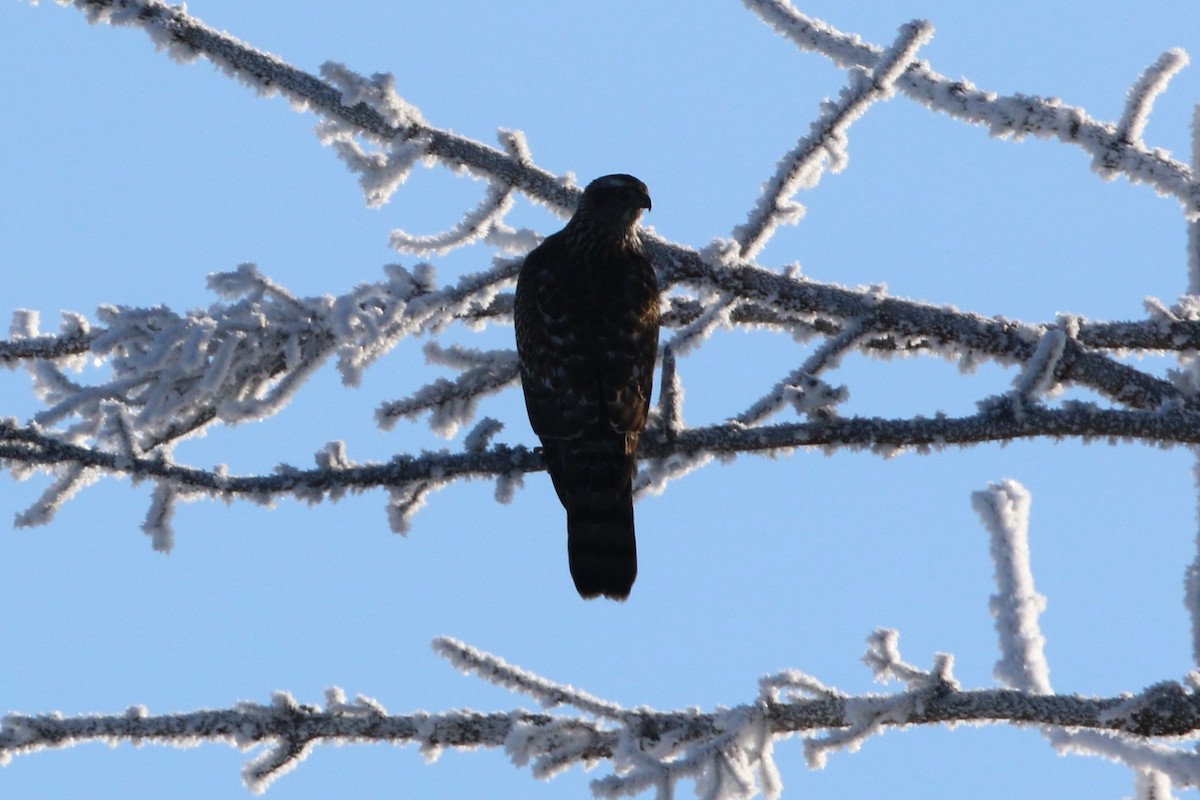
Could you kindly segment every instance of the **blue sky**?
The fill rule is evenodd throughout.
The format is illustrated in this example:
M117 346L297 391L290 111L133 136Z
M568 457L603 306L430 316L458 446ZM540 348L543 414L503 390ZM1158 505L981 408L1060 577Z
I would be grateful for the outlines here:
M935 652L952 652L965 687L989 687L998 653L989 610L992 564L969 494L1009 476L1033 492L1031 547L1036 586L1050 601L1042 622L1055 690L1109 696L1181 676L1194 667L1181 585L1197 539L1192 457L1182 449L1035 441L884 459L865 453L805 453L711 465L637 505L640 577L628 604L579 601L566 570L562 512L544 475L530 475L510 506L494 503L490 484L459 484L434 495L406 539L389 532L381 491L311 507L285 499L275 509L202 501L179 508L173 554L154 553L140 528L151 490L110 479L82 491L47 528L0 531L0 601L8 610L0 639L0 711L117 712L138 703L157 713L267 700L279 688L314 703L331 684L376 698L391 711L503 710L532 702L458 674L430 650L434 636L451 635L527 668L628 705L708 708L752 701L760 675L793 666L847 692L881 691L860 661L872 629L897 627L906 660L927 667ZM413 258L387 250L388 231L440 232L482 196L482 184L439 168L420 169L383 209L367 210L355 179L311 133L314 118L251 91L202 62L179 67L137 31L90 27L75 9L0 3L0 68L8 109L0 118L0 315L32 307L52 331L60 308L93 316L99 304L193 308L214 302L204 277L248 261L298 295L339 294ZM313 73L328 59L367 74L386 70L431 123L493 144L497 127L522 129L540 166L584 180L614 170L638 174L655 198L647 223L670 240L701 247L742 222L779 157L794 145L845 76L822 57L798 52L738 3L356 2L192 0L189 13ZM1172 303L1187 288L1185 229L1178 204L1124 180L1101 181L1082 152L1053 141L1004 141L898 98L873 108L850 129L849 168L801 195L806 219L777 235L758 261L768 267L797 262L812 279L854 285L886 283L893 294L1036 323L1066 311L1095 319L1141 319L1147 295ZM1200 13L1192 2L1160 2L1134 13L1125 4L963 3L797 3L803 12L884 46L910 18L929 18L938 32L920 54L938 71L998 92L1055 95L1105 121L1119 118L1129 84L1171 46L1200 57ZM1035 731L993 727L890 732L810 773L795 739L776 746L787 796L1121 797L1132 793L1132 773L1096 758L1059 758ZM414 342L395 350L349 390L328 367L278 416L181 445L179 460L251 474L284 462L305 466L327 441L342 439L357 460L449 445L415 422L380 432L373 410L434 376ZM413 748L322 747L268 791L273 799L343 796L582 797L597 770L536 783L498 752L450 753L429 767ZM22 797L245 797L239 766L250 756L220 744L189 750L91 745L19 758L0 771L0 793ZM892 416L970 413L978 399L1007 389L1014 373L989 364L969 376L931 359L880 362L851 356L833 377L851 388L846 413ZM681 364L689 423L714 422L739 412L809 352L768 333L721 332ZM1145 139L1187 161L1200 72L1190 66L1158 101ZM507 391L480 410L507 423L501 440L533 445L517 392ZM0 372L1 415L26 418L38 408L22 372ZM45 477L19 482L0 476L0 512L16 515L41 494ZM473 246L436 261L443 279L486 266L491 253ZM561 221L522 203L512 219L550 233ZM507 347L509 327L480 338L452 332L446 340Z

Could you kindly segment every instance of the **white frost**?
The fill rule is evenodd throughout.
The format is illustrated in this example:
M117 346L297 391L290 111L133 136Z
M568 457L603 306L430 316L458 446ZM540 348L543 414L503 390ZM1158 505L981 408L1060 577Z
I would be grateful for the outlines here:
M1046 606L1046 598L1035 590L1028 545L1028 525L1031 496L1023 486L1014 480L1007 480L972 495L972 503L991 536L991 553L994 564L997 593L992 597L990 605L999 638L1001 657L994 670L995 677L1007 686L1040 694L1051 694L1050 671L1044 652L1045 640L1040 630L1039 616Z

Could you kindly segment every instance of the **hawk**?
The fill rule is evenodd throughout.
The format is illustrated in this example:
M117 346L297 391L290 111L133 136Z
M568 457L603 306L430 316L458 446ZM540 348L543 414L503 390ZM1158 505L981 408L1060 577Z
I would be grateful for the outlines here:
M658 344L659 312L657 280L638 236L637 224L643 209L652 208L646 185L631 175L615 174L597 178L585 188L575 213L562 230L547 237L523 262L516 289L514 319L523 390L531 426L541 441L543 455L557 495L566 511L570 570L578 593L587 600L601 595L618 600L627 598L637 573L632 491L639 435L646 425Z

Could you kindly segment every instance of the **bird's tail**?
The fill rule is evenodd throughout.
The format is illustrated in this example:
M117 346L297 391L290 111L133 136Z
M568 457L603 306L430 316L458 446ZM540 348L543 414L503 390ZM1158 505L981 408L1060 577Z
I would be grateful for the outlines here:
M587 600L602 595L617 600L627 599L636 577L637 569L636 547L631 494L627 492L623 501L623 507L575 509L568 509L568 551L571 574L579 594Z
M608 440L602 444L576 440L558 441L545 449L550 473L559 497L567 511L568 547L570 570L577 590L582 597L589 599L602 595L617 600L626 600L636 577L637 565L632 490L632 481L636 471L636 436L630 442Z

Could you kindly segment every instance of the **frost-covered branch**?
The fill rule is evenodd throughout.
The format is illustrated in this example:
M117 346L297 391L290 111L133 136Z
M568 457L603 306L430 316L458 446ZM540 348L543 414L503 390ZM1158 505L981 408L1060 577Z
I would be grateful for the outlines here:
M1034 589L1028 541L1028 517L1031 498L1029 492L1016 481L1009 480L973 495L973 502L991 536L991 555L996 568L997 593L992 599L992 610L1000 640L1001 659L997 664L994 675L1004 685L1038 694L1050 694L1049 668L1043 651L1044 639L1040 631L1038 619L1046 604L1046 599Z
M517 154L505 152L427 125L413 106L395 99L390 80L382 77L374 82L360 79L332 63L326 70L327 82L213 28L186 13L185 7L168 5L157 0L55 0L62 5L73 5L87 14L89 22L139 27L176 60L184 64L202 57L264 96L281 93L299 110L311 110L334 123L348 126L377 141L421 141L421 152L446 164L494 177L561 211L573 209L580 190L563 183L551 174L526 162Z
M731 238L700 246L644 235L664 291L661 394L654 418L641 440L638 492L656 492L694 469L742 454L868 449L882 456L1037 437L1200 447L1200 381L1194 367L1200 348L1200 131L1189 166L1144 141L1153 103L1188 59L1181 50L1167 51L1129 88L1121 119L1106 123L1058 100L986 92L913 59L933 32L928 22L912 22L884 49L801 14L786 0L744 0L746 5L802 50L820 53L848 72L841 89L781 159ZM501 129L496 148L440 128L401 95L390 73L363 75L332 61L312 75L157 0L58 0L84 10L90 21L139 27L178 61L205 58L263 95L283 94L295 108L317 115L316 135L357 178L368 206L385 205L420 164L467 172L485 183L479 201L432 235L393 230L389 244L402 252L433 258L472 244L491 249L491 264L440 282L431 264L386 267L384 277L337 295L301 298L250 265L209 277L217 302L189 312L104 305L94 317L65 313L58 334L41 333L36 313L16 310L0 365L25 368L44 407L28 420L0 419L0 465L19 479L47 473L48 486L16 523L43 524L76 492L106 476L154 485L144 528L158 550L171 549L173 511L183 498L336 500L349 492L384 490L392 529L403 532L431 494L457 480L494 480L499 501L509 500L525 473L544 469L541 457L497 418L476 419L482 399L515 388L519 376L510 336L475 347L435 339L453 327L481 331L512 318L512 288L522 257L544 234L511 226L507 217L520 197L565 217L580 195L573 178L540 168L523 133ZM376 701L330 689L322 706L301 704L282 691L270 703L156 716L140 707L113 716L9 715L0 726L0 764L27 752L93 741L189 745L212 740L263 751L243 771L247 786L259 792L319 744L369 741L414 744L430 759L446 748L497 747L541 778L609 759L612 771L592 784L597 796L627 796L650 788L669 798L680 779L693 780L704 797L778 796L782 785L772 757L775 740L798 734L811 767L897 727L966 723L1036 724L1058 750L1110 757L1136 770L1139 797L1163 796L1175 787L1200 786L1200 757L1174 740L1200 737L1200 680L1195 675L1104 699L1052 693L1028 542L1029 494L1008 480L974 496L975 506L990 534L997 589L991 604L999 639L998 688L964 689L954 675L954 657L939 652L926 668L903 659L896 630L875 631L863 660L877 680L901 685L892 693L851 696L793 669L761 679L752 700L729 709L671 711L626 706L535 674L450 638L435 641L435 650L465 672L524 695L556 714L524 711L391 714ZM1014 321L891 296L881 287L848 289L759 261L779 227L801 219L796 193L848 164L848 126L894 92L1010 140L1039 135L1083 148L1102 178L1121 175L1178 199L1189 222L1191 292L1173 305L1149 299L1143 320L1091 321L1067 314L1048 321ZM314 467L281 464L271 474L245 475L177 463L175 444L209 426L264 419L279 412L332 359L347 387L359 386L365 371L419 337L426 363L452 374L403 386L376 407L381 428L421 418L453 447L361 463L346 442L313 443ZM848 391L833 374L851 353L885 358L897 353L941 358L966 368L987 360L1013 371L1012 390L977 399L977 413L949 418L934 405L914 419L840 415ZM734 327L769 332L798 344L747 408L729 408L726 422L690 426L685 420L686 357ZM1123 359L1130 352L1178 355L1182 366L1163 375ZM1200 559L1187 576L1195 649L1200 655ZM1053 399L1068 387L1086 389L1104 404Z
M538 468L537 459L518 445L473 446L456 455L400 456L389 465L342 463L306 471L284 465L276 475L236 477L174 464L173 443L210 426L263 418L278 412L332 355L347 386L358 386L363 372L407 338L439 334L452 324L479 327L509 318L519 254L536 244L539 234L510 227L505 220L517 194L565 215L579 196L572 179L540 170L522 133L501 129L499 150L437 127L401 95L389 73L361 76L345 65L327 62L316 77L156 0L73 0L93 22L138 26L181 62L203 57L263 94L283 93L295 107L318 114L317 134L359 178L368 205L385 204L419 161L467 171L487 182L483 200L444 233L422 237L396 230L391 242L402 250L432 255L482 240L498 252L491 268L438 286L431 266L387 267L387 278L336 297L298 298L249 266L210 279L223 302L181 315L166 309L101 308L96 322L69 314L58 337L40 334L35 314L17 312L11 341L0 343L0 362L27 367L46 406L28 425L6 424L0 455L16 473L48 468L56 479L21 521L44 523L70 494L103 473L156 480L156 501L148 520L169 520L174 499L193 494L324 497L377 485L389 489L394 528L402 529L431 492L457 477L495 476L504 499L523 471ZM933 29L922 21L904 26L892 48L878 48L803 16L784 1L746 3L803 49L824 53L849 72L848 86L779 165L735 239L698 249L647 233L647 245L667 294L664 311L672 359L682 359L722 329L747 325L816 344L748 409L730 411L734 423L695 428L683 424L682 390L673 389L662 413L663 429L645 437L643 455L652 461L639 486L653 491L720 455L820 446L824 449L870 447L881 453L1031 436L1128 438L1188 443L1198 390L1193 381L1159 377L1118 360L1126 350L1187 352L1200 346L1200 314L1193 303L1147 305L1148 320L1119 323L1071 319L1039 324L1004 320L812 280L753 262L781 223L795 221L790 197L815 181L827 159L835 170L846 162L846 126L895 89L1001 134L1052 134L1069 121L1073 138L1095 153L1117 154L1110 169L1186 198L1195 194L1191 172L1140 141L1154 100L1186 58L1172 50L1138 79L1121 122L1106 126L1069 107L1028 97L998 97L948 80L912 59ZM852 350L870 355L929 354L972 366L983 359L1021 368L1013 392L1005 398L980 398L980 414L952 420L936 414L909 421L836 417L848 390L820 378ZM482 398L515 386L517 371L512 349L446 348L431 341L423 346L427 361L456 372L381 403L376 416L383 427L424 416L435 432L448 439L472 424ZM1086 387L1119 408L1043 407L1044 400L1071 386ZM112 375L89 385L68 373L86 358L108 365ZM805 422L765 424L790 406ZM682 387L682 364L672 360L672 387ZM167 543L166 523L147 523Z
M1035 437L1174 444L1200 444L1200 414L1177 408L1158 413L1105 409L1086 403L1067 403L1061 408L1030 407L1016 414L1007 398L999 398L975 416L891 419L855 417L818 418L805 422L749 427L736 423L689 428L672 434L658 428L645 432L639 453L648 460L642 479L652 484L679 475L672 471L681 461L695 467L694 458L730 457L741 453L778 454L805 447L828 449L865 449L890 457L911 450L922 453L949 447ZM273 474L236 476L225 470L207 470L175 464L163 457L109 452L57 439L33 427L0 421L0 462L22 478L37 468L81 470L93 480L101 474L153 480L168 485L181 495L261 500L286 495L309 501L340 498L343 494L377 488L400 490L418 483L434 489L458 479L496 479L503 482L517 475L545 469L539 454L526 447L495 444L483 450L469 449L396 456L388 462L342 463L303 469L282 463ZM52 518L54 510L81 486L74 480L56 483L27 514L27 524L43 523Z
M1123 124L1106 123L1093 119L1083 108L1067 105L1056 99L1017 94L1006 96L982 90L965 80L953 80L920 63L912 66L895 82L898 91L930 109L970 123L985 125L994 136L1019 138L1028 135L1056 139L1080 147L1091 155L1096 169L1106 179L1120 173L1133 182L1149 183L1158 193L1177 197L1189 219L1200 217L1200 188L1190 167L1171 158L1165 150L1147 147L1139 138L1150 104L1184 62L1181 51L1171 51L1144 75L1130 91ZM804 15L787 0L742 0L749 9L803 51L820 52L842 68L862 67L872 69L884 58L884 49L838 30L824 22Z
M841 171L849 160L845 146L845 132L853 121L862 116L871 102L891 96L896 79L909 65L918 49L932 38L933 28L927 21L916 21L903 27L898 40L881 58L873 70L853 69L849 71L850 81L837 102L827 102L820 117L813 125L811 134L803 139L780 161L777 173L763 186L763 193L746 224L735 229L734 239L739 243L739 256L748 260L757 256L778 225L795 223L803 216L804 208L789 199L799 190L816 186L827 161L833 173Z
M35 424L47 429L72 419L77 420L64 437L68 442L90 438L112 453L133 447L133 454L151 451L213 422L235 424L272 415L285 405L313 372L335 353L344 383L357 386L363 370L405 338L435 332L456 321L489 318L484 311L515 274L516 264L501 259L490 271L461 277L454 285L436 287L433 270L427 264L412 271L389 265L385 281L360 286L340 297L297 298L249 265L209 277L209 286L226 301L182 316L164 307L148 309L101 307L99 314L103 327L94 328L78 314L65 317L61 338L40 336L35 314L19 311L13 325L14 338L0 349L12 354L9 364L25 363L46 408L34 417ZM91 385L80 384L63 370L80 366L86 357L109 364L111 373L105 381Z
M933 671L924 671L900 660L895 631L879 631L871 636L867 660L880 679L897 678L907 687L897 693L848 696L794 670L762 679L763 696L743 706L712 711L658 711L643 707L627 709L529 672L452 639L436 639L435 649L465 671L534 699L546 707L567 706L580 715L536 713L518 709L489 713L465 710L442 713L391 714L376 700L361 696L350 702L340 688L327 689L324 705L302 704L285 692L276 692L269 704L241 702L230 708L157 715L140 706L112 715L8 714L0 725L0 765L27 753L91 742L146 744L192 747L205 742L226 743L242 749L264 748L242 771L247 786L258 794L304 759L314 745L376 742L416 745L429 761L447 749L503 748L517 766L532 764L537 777L549 777L573 766L612 760L613 773L592 783L597 796L621 796L688 778L716 780L729 768L749 779L744 792L724 791L719 797L748 797L763 774L780 784L771 757L770 740L798 733L808 736L805 747L811 767L820 768L831 751L855 747L866 734L876 735L891 728L961 722L1039 724L1090 730L1090 735L1120 742L1125 737L1173 737L1200 734L1200 695L1192 685L1163 682L1138 694L1104 698L1036 694L1013 689L963 690L948 675L948 659L939 657ZM1172 749L1175 754L1172 776L1177 786L1200 785L1200 758Z
M1125 111L1117 125L1116 132L1119 138L1128 142L1141 142L1154 102L1158 96L1165 91L1171 79L1188 64L1189 58L1182 49L1172 49L1162 54L1159 59L1140 76L1129 92Z
M908 662L901 654L898 631L883 628L869 635L864 662L878 682L902 684L900 691L851 696L795 669L760 678L755 699L731 708L662 711L643 706L630 708L548 679L446 636L434 641L434 650L461 670L562 713L537 713L518 708L503 712L390 713L380 702L360 695L350 702L341 689L329 688L323 705L300 704L287 692L276 692L268 705L242 701L231 708L153 715L142 705L114 715L8 714L0 724L0 765L24 754L90 742L193 746L208 742L261 750L243 769L243 782L257 794L298 765L316 745L370 742L415 745L430 762L446 749L503 748L516 767L530 766L535 778L549 778L577 765L590 768L602 761L611 761L610 773L591 782L597 797L627 797L653 787L660 797L671 797L680 779L694 780L702 798L780 797L783 782L774 760L775 741L799 734L808 766L819 770L834 753L854 751L892 729L923 725L1002 723L1041 726L1059 751L1115 759L1137 771L1139 787L1200 787L1200 757L1190 748L1168 744L1200 738L1200 680L1193 672L1183 682L1163 681L1140 692L1100 698L1052 694L1037 619L1045 600L1035 592L1027 543L1029 495L1018 483L1010 480L973 495L974 504L989 531L998 587L991 604L1000 637L1001 658L995 675L1007 688L964 689L953 675L953 656L937 653L929 670ZM326 460L341 463L345 454L330 451Z
M619 720L628 714L627 710L617 704L597 698L585 692L549 680L508 663L498 657L479 650L457 640L447 637L440 637L433 642L434 651L466 674L474 674L487 681L533 698L544 708L568 705L599 718Z
M380 486L392 491L392 508L406 509L392 524L402 530L430 492L460 477L497 477L502 498L511 491L513 477L541 467L537 457L520 446L398 458L389 463L309 470L283 465L276 475L238 477L174 464L170 444L214 422L232 423L274 415L326 359L335 355L345 383L357 386L363 371L405 338L436 332L460 320L481 324L511 309L510 295L501 292L515 274L516 262L501 259L494 268L438 287L431 268L388 267L386 280L357 287L341 297L298 298L248 265L210 278L210 285L225 301L181 316L167 309L102 308L100 328L75 314L66 316L60 338L41 336L33 313L18 313L10 350L19 351L48 407L28 425L0 425L0 459L22 477L32 468L50 468L58 478L19 520L24 525L47 523L65 500L104 473L154 479L160 487L152 514L157 546L169 547L169 508L174 498L196 495L263 498L289 493L310 500ZM740 296L772 300L783 316L769 323L754 315L749 324L787 329L805 319L826 342L733 424L673 429L668 441L651 432L643 440L643 455L653 460L641 483L654 491L721 454L780 451L800 447L870 447L879 452L1040 436L1113 437L1183 443L1195 441L1191 391L1128 366L1082 343L1110 339L1124 345L1141 335L1154 344L1181 346L1194 323L1182 309L1155 308L1160 324L1093 325L1070 318L1068 337L1060 325L1041 328L814 282L745 264L735 268L705 263L695 258L678 262L680 270L717 271L740 283ZM955 419L883 420L830 416L845 394L815 377L854 347L885 354L896 348L933 348L950 357L994 357L1004 363L1026 364L1011 402L985 397L980 415ZM477 350L428 342L426 360L460 372L453 380L441 378L379 408L382 425L427 414L433 428L446 437L473 419L480 399L516 383L516 363L512 350ZM1028 394L1067 384L1084 385L1127 405L1129 410L1104 410L1077 403L1053 409L1032 405ZM109 362L113 373L100 383L85 385L65 372L83 356ZM690 341L716 324L717 315L681 316L679 340ZM802 413L819 415L805 423L760 424L789 403ZM718 304L724 324L733 324L737 307L730 292ZM842 325L822 326L815 310L831 311L847 319ZM673 419L682 419L682 403L672 406Z

